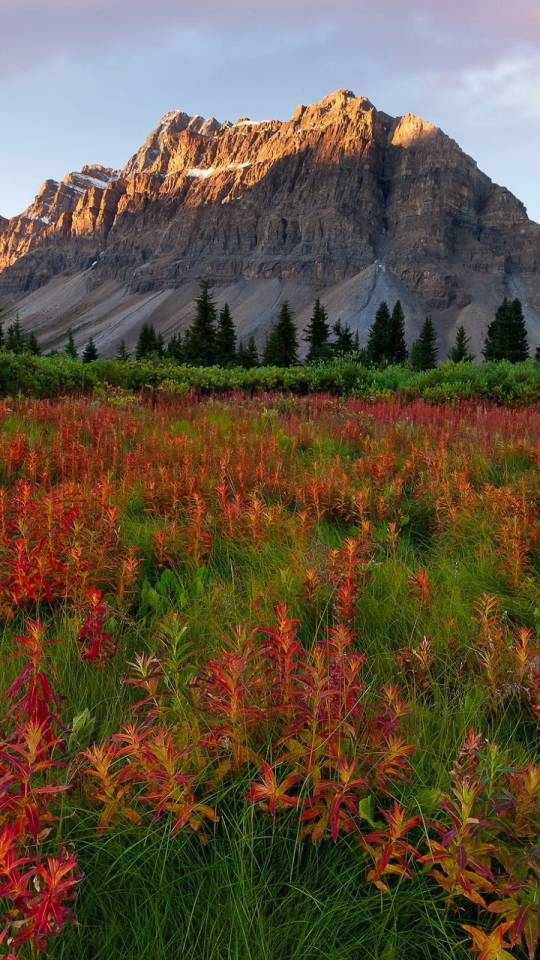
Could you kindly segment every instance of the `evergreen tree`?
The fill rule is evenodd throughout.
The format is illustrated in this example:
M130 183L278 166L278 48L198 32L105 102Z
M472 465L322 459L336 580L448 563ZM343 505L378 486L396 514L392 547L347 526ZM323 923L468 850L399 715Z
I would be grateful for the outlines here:
M342 325L340 319L333 325L332 330L336 338L333 345L335 353L339 355L349 355L355 353L355 347L354 338L351 329L348 325Z
M263 364L281 367L290 367L298 364L298 342L292 313L288 301L284 300L279 311L276 323L266 339L263 351Z
M77 349L76 348L73 333L70 329L68 336L68 341L65 350L65 355L74 360L78 359Z
M366 350L369 361L374 364L379 364L383 363L387 356L387 351L391 318L389 309L386 301L382 301L379 306L373 324L369 329L367 346Z
M414 370L421 371L435 368L437 360L436 333L432 322L431 317L427 317L419 336L413 344L410 357L411 365Z
M401 364L406 361L408 354L405 338L405 318L403 309L400 301L398 300L395 305L387 325L387 332L386 343L384 349L384 358L391 364Z
M4 334L3 323L0 323L0 351L4 351L5 349L5 338Z
M526 325L521 301L516 297L511 304L511 322L508 336L507 359L514 363L522 362L528 359L529 354Z
M137 343L135 356L137 361L143 360L157 354L158 350L158 339L153 324L144 323L141 328Z
M196 300L196 313L192 324L186 333L184 341L184 346L186 357L192 365L205 366L212 366L216 361L216 309L215 304L210 294L210 281L202 280L200 286L200 293Z
M116 355L116 359L121 362L126 362L130 360L130 355L126 348L125 340L122 338L119 344Z
M167 345L166 352L166 356L170 359L174 360L179 363L184 362L184 353L181 333L176 333L171 337Z
M166 349L164 335L163 333L159 333L156 338L156 354L158 359L162 359L164 357Z
M237 338L234 324L228 303L226 302L219 315L216 339L216 362L220 367L234 366L236 362Z
M508 360L513 363L524 361L529 357L528 349L527 336L521 301L517 298L511 302L506 297L496 312L494 320L489 324L484 345L484 357L486 361L495 361Z
M8 327L6 343L6 348L7 350L17 354L23 354L26 348L26 343L25 338L18 316L15 321L15 322Z
M537 361L540 361L540 344L538 344L536 348L534 359Z
M88 363L97 360L99 356L98 352L92 337L90 337L86 344L82 354L82 363Z
M468 345L470 341L470 337L467 337L465 329L463 325L460 325L456 332L456 341L449 354L449 359L455 363L462 362L472 362L474 358L472 354L468 352Z
M35 356L40 356L41 352L37 338L35 332L31 332L27 340L27 349L29 353Z
M304 335L303 339L310 345L306 358L306 362L311 362L319 357L323 349L329 342L330 329L326 310L318 297L315 302L313 313L308 326L303 330Z
M247 369L251 369L257 367L259 364L259 357L254 337L253 335L249 338L247 347L243 353L243 366Z

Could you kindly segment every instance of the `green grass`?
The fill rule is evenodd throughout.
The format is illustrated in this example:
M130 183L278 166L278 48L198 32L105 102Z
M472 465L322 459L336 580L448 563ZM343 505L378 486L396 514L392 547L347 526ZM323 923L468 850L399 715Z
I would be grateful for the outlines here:
M242 799L254 771L247 770L242 778L221 784L211 799L220 817L206 846L187 832L172 838L169 823L146 817L143 827L119 826L105 835L97 835L98 812L82 793L79 777L64 803L56 834L74 843L84 877L75 909L80 926L67 928L50 947L55 960L302 960L462 960L469 955L461 923L478 921L476 910L451 911L439 887L420 869L413 881L393 879L387 896L366 881L366 855L350 836L316 845L300 840L294 813L277 822ZM388 548L387 520L373 519L372 558L355 617L356 647L367 654L366 690L376 692L389 681L402 686L411 702L410 739L419 745L412 762L415 777L396 791L410 816L435 817L438 813L436 788L448 789L450 771L467 730L473 726L506 749L516 765L538 757L538 724L517 699L508 701L503 710L493 710L474 659L474 603L483 592L497 593L511 621L539 629L538 555L523 582L512 589L499 568L494 512L479 510L461 518L457 536L436 526L434 503L408 486L394 516L405 518L394 555ZM353 520L324 520L314 525L306 542L298 542L294 505L286 502L290 525L284 532L270 529L262 545L215 535L209 559L202 568L183 555L165 574L153 557L151 536L166 520L145 510L143 476L121 503L122 543L137 546L141 557L140 581L131 606L110 622L118 641L117 655L102 671L82 662L76 640L77 620L72 607L44 603L26 612L50 623L49 636L64 641L48 648L56 674L65 725L87 710L89 719L71 744L67 758L75 771L78 751L115 733L131 714L138 692L122 682L127 664L138 651L163 653L159 623L176 611L187 624L186 636L200 662L211 655L231 624L271 626L275 603L289 602L292 616L302 619L301 641L310 647L331 622L332 587L328 579L317 600L310 604L303 594L303 572L309 566L327 564L328 552L359 532ZM383 449L390 427L370 419L369 411L358 413L358 437L333 436L334 420L308 428L299 440L287 419L298 402L286 400L263 413L255 401L242 438L275 438L287 467L326 475L337 459L347 475L354 476L354 461L363 456L366 437L375 436ZM531 457L510 444L494 442L491 449L478 449L467 468L472 486L520 484L525 473L536 498L540 491ZM426 636L432 639L436 660L432 690L425 696L401 670L395 656L405 647L417 645ZM221 450L238 439L235 412L218 404L203 412ZM3 626L0 645L6 663L0 686L3 693L18 670L12 637L24 629L22 615ZM203 444L198 429L199 410L192 416L173 410L168 426L170 436L185 434L199 451ZM433 585L433 599L425 608L411 593L407 577L424 567ZM397 424L393 437L400 466L405 460L407 443L415 443L410 423ZM482 377L469 365L457 375L460 384ZM7 420L6 437L12 437L19 421L16 413ZM136 416L148 427L154 414L136 408ZM39 426L30 419L29 433L37 439ZM435 389L439 372L423 382ZM274 503L281 494L274 492L265 499ZM530 363L531 383L537 369Z

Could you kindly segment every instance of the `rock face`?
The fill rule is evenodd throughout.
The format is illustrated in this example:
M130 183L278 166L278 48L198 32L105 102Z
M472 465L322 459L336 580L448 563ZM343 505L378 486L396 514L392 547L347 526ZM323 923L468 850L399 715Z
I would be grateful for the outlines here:
M240 286L251 291L254 281L277 282L282 296L292 283L301 311L315 294L332 295L353 327L364 333L382 294L409 300L412 335L424 314L432 311L444 343L450 340L458 322L463 322L479 342L494 305L505 295L522 297L532 335L540 334L540 227L529 220L523 205L506 190L493 184L455 142L433 125L410 115L396 119L376 110L370 101L343 89L312 106L299 106L289 122L243 120L233 124L174 112L167 115L121 172L93 166L67 176L60 184L48 180L28 210L10 221L0 218L0 296L10 298L37 291L57 275L87 270L86 294L109 282L120 284L128 296L143 298L186 287L202 276L213 279L217 290ZM253 305L252 332L264 333L264 312ZM337 288L350 291L349 299L337 296ZM168 316L164 326L172 330L175 319Z

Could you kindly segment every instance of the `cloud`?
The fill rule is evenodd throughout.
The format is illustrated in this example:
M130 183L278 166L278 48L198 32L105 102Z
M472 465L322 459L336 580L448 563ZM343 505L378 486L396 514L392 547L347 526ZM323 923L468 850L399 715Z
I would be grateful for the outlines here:
M277 0L264 4L257 0L208 0L203 4L198 0L131 0L0 0L3 43L2 72L26 70L30 64L44 63L58 55L95 56L101 51L135 42L157 43L167 31L196 28L202 38L217 32L222 36L262 36L269 25L272 29L271 42L278 35L311 28L318 23L330 31L338 29L345 36L355 36L359 54L374 44L379 51L389 50L403 62L410 58L418 69L422 69L422 56L428 65L436 57L453 63L457 70L476 56L481 67L525 45L540 45L540 5L534 0L460 0L378 0L334 0L330 6L326 0Z

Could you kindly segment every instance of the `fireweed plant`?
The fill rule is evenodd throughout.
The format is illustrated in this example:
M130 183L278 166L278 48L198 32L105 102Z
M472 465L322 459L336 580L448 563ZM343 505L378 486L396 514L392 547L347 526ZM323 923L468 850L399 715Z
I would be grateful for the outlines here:
M0 957L117 957L375 958L428 957L535 958L540 924L540 595L540 409L499 408L472 401L442 407L423 402L237 394L223 401L193 397L31 400L0 402L0 605L4 670L0 736Z

